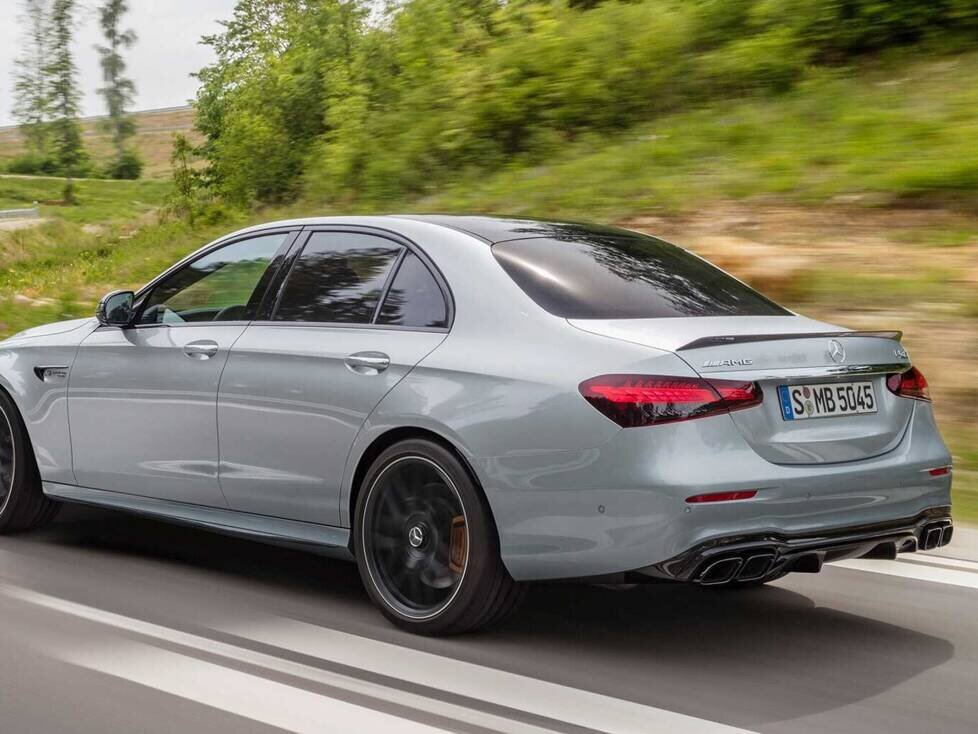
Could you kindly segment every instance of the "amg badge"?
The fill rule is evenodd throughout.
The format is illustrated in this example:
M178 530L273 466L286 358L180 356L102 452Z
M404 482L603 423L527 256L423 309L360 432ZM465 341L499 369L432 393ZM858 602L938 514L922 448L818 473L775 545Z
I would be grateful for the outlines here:
M745 358L738 359L708 360L701 365L705 368L712 367L719 367L748 366L753 364L753 359Z

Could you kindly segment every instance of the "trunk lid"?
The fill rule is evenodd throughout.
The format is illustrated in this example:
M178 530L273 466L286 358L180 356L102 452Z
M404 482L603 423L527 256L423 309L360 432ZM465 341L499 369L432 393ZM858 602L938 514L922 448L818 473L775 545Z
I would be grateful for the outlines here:
M571 325L589 332L674 352L703 377L758 382L765 396L762 405L729 414L745 441L762 457L777 464L812 464L856 461L887 453L899 444L912 416L914 401L894 395L886 386L886 376L910 367L908 356L899 343L900 332L856 332L798 316L761 316L607 320L570 320ZM788 420L783 416L779 387L872 383L875 412L814 418L805 420Z

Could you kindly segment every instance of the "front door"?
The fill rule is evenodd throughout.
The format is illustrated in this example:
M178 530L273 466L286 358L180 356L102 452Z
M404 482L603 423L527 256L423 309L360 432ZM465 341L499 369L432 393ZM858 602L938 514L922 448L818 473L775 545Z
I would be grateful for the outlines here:
M240 337L256 310L270 277L270 263L291 236L286 231L239 240L206 252L163 277L138 299L136 320L131 328L101 327L83 341L71 370L68 385L69 419L75 478L80 486L142 496L219 507L227 506L217 480L218 452L216 405L218 385L232 345Z
M352 443L372 410L401 379L446 337L449 315L444 291L420 256L407 244L366 232L320 231L310 233L280 289L276 307L267 320L252 323L234 345L222 379L218 403L221 463L219 481L230 506L236 510L329 525L340 525L341 480Z

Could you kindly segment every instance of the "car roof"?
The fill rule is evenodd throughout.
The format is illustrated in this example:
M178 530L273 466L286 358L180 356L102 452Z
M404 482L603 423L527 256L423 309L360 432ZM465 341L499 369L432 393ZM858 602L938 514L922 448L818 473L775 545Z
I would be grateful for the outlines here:
M547 237L564 240L587 239L599 236L610 237L640 237L638 233L618 228L583 222L538 219L498 216L431 214L400 214L373 216L329 216L302 218L269 222L243 229L220 238L223 240L249 233L273 228L303 226L332 225L371 226L378 227L391 226L397 219L421 222L456 230L472 236L488 244L517 239Z
M618 228L584 222L491 216L429 214L427 215L399 215L399 217L430 223L454 229L475 236L490 244L509 240L539 237L550 237L560 239L574 239L598 236L636 237L636 233Z

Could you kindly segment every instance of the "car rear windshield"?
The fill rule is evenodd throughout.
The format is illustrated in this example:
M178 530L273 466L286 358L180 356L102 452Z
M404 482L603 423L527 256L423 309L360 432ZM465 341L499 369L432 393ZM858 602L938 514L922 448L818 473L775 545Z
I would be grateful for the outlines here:
M639 235L608 236L590 234L520 239L496 243L492 249L494 256L511 278L542 308L559 317L586 319L615 319L742 315L787 315L788 311L702 259L676 246L655 238Z

